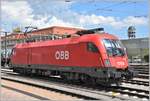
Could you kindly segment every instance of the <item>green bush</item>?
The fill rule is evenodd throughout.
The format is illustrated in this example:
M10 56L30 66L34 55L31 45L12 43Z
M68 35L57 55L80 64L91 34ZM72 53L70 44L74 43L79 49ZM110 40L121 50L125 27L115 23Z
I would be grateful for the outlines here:
M149 55L145 55L144 58L145 61L148 62L149 62Z

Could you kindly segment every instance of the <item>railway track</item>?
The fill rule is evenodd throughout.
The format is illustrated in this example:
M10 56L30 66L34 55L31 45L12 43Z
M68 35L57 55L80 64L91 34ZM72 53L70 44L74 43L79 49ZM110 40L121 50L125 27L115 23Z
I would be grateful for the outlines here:
M137 65L139 66L134 65L129 67L134 69L134 71L138 72L137 78L149 79L149 65Z
M128 83L140 85L149 86L149 80L145 79L144 79L135 78L131 80L123 80L123 82Z
M138 75L136 76L137 77L132 80L127 80L129 81L123 80L123 82L128 83L140 85L149 86L149 79L148 81L149 77L149 65L133 65L129 68L133 68L137 73L138 71Z
M99 94L97 96L98 96L102 95L101 96L100 98L94 98L97 99L101 99L102 96L106 96L104 97L108 99L109 99L113 97L114 99L114 97L118 99L125 100L127 100L132 99L132 101L134 97L137 98L143 99L147 99L149 98L148 93L149 95L149 91L148 91L141 89L132 88L128 86L125 85L127 84L122 85L122 86L106 87L101 87L97 86L91 87L92 86L81 84L83 85L76 83L77 84L71 83L66 83L66 82L64 83L61 79L60 81L57 77L57 79L50 80L51 81L56 84L60 86L60 85L67 86L67 88L70 87L68 88L72 87L70 88L78 90L81 92L82 91L93 93L90 95L96 96L95 94ZM44 81L42 80L44 82L50 81L49 80L49 78L45 78L47 79L44 79ZM41 81L41 79L42 79L44 78L39 79L39 78L37 79ZM129 97L124 96L122 95L126 95ZM16 75L16 74L12 74L13 75L17 76ZM89 98L89 96L87 93L86 96L87 94ZM10 73L11 71L8 73ZM83 89L84 87L84 91ZM84 94L83 92L82 94ZM110 98L107 98L108 97Z
M149 79L149 73L148 75L146 74L138 74L138 76L136 77L140 78Z
M54 88L50 88L48 87L35 84L35 82L33 83L22 80L16 79L11 78L2 76L2 80L4 80L18 83L27 85L39 88L45 89L51 91L53 91L59 93L64 94L68 96L68 95L74 97L75 97L79 99L93 100L97 100L96 99L91 97L79 95L80 94L76 94L63 91L64 90L55 89L55 86ZM31 96L34 97L38 98L40 100L49 100L51 99L46 99L46 98L38 96L34 94L30 93L26 91L27 92L16 89L18 88L13 88L2 85L2 87L9 88L9 89L17 91ZM53 100L52 98L51 100Z
M134 70L145 73L145 74L149 74L149 66L130 66L130 68L134 68Z
M73 95L75 94L70 94L58 91L59 90L49 89L45 87L40 87L37 85L36 85L26 82L20 80L20 81L15 78L21 75L17 74L19 73L14 73L10 70L4 71L6 70L2 70L1 73L2 73L1 80L2 87L18 93L29 96L32 98L35 98L37 100L64 100L68 99L69 100L93 100L93 98L83 96ZM7 100L8 99L3 97L3 99ZM10 77L8 76L12 77L13 78L8 78ZM44 93L47 92L47 94ZM16 98L18 98L17 95ZM21 85L20 87L18 86ZM26 79L25 77L24 79ZM6 74L3 74L4 73ZM9 73L9 76L8 75ZM13 84L14 83L16 84Z
M149 63L129 63L130 66L149 66Z
M139 70L135 70L138 71L139 74L149 74L149 70L141 70L137 69Z
M107 96L101 93L94 93L93 91L85 89L69 86L71 84L67 85L58 83L54 82L53 83L46 80L42 80L34 78L33 80L33 78L23 77L17 77L20 76L20 75L12 73L12 75L10 71L4 76L2 76L2 79L7 80L8 80L21 83L34 86L46 89L51 90L58 92L64 93L68 95L76 96L83 99L84 97L84 99L97 100L110 100L115 101L119 99L123 99L124 98L120 98L118 97L113 99L112 98L112 96L110 95L108 96L107 94ZM10 74L11 76L11 77L9 76ZM3 72L4 74L4 71Z
M133 85L129 84L128 86L128 83L124 83L124 85L118 86L113 87L113 91L114 90L124 94L128 94L130 96L136 96L141 98L145 98L149 99L149 91L145 89L138 89L136 88L140 86L136 85ZM134 87L131 87L132 86ZM118 90L116 90L116 89L117 89Z

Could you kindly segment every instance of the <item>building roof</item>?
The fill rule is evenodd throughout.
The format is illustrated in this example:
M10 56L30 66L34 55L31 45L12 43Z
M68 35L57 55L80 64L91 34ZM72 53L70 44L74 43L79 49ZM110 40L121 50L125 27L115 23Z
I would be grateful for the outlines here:
M49 27L36 30L35 30L31 32L43 31L44 30L57 28L60 29L66 29L70 30L68 29L73 30L84 30L80 28L67 27L59 26L51 26L53 27Z
M77 28L66 27L58 26L53 26L51 27L44 28L36 30L35 30L31 32L28 32L28 36L37 35L53 34L62 34L60 35L65 34L73 34L80 30L84 30L83 29ZM26 36L22 33L10 33L12 34L7 35L7 39L19 39L26 38ZM5 38L5 36L1 37L2 40L6 39Z
M134 40L132 41L139 40L149 40L149 38L147 37L143 37L145 38L139 38L127 39L122 39L122 41L131 41Z
M53 27L49 27L35 30L31 32L28 33L32 33L35 34L33 33L38 34L65 34L65 33L69 34L73 34L80 30L84 30L83 29L77 28L68 27L56 26L51 26Z

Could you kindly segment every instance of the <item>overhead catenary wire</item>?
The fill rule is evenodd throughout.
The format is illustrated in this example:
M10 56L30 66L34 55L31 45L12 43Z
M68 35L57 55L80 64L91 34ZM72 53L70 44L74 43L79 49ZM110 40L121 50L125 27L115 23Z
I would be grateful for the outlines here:
M136 13L132 11L134 10L126 10L118 9L114 9L112 8L118 7L124 5L124 6L128 5L129 7L129 5L134 6L135 9L136 7L136 6L139 1L137 1L133 0L133 1L124 0L122 1L118 1L116 4L116 2L113 4L103 7L99 7L93 10L87 12L96 12L100 11L101 13L104 12L106 13L104 14L111 13L117 13L121 14L119 13L124 14L131 13L135 15L132 16L137 17L147 17L147 14L135 14ZM95 7L99 5L94 4ZM109 3L108 0L107 3ZM93 3L95 3L94 1Z

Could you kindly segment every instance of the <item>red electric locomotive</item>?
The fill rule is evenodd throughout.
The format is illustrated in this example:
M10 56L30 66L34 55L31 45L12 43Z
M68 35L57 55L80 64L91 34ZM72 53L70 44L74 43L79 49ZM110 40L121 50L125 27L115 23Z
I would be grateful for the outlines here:
M71 80L78 80L86 82L106 82L110 84L114 83L118 83L120 80L124 78L129 79L133 77L133 71L129 70L128 65L128 58L124 47L121 43L118 38L113 35L103 32L102 33L103 28L97 28L99 29L86 30L78 31L76 34L80 36L66 38L62 39L52 40L37 42L30 42L16 45L13 49L11 57L11 65L14 71L17 72L24 74L28 74L49 75L47 76L54 75L59 75L63 78Z

